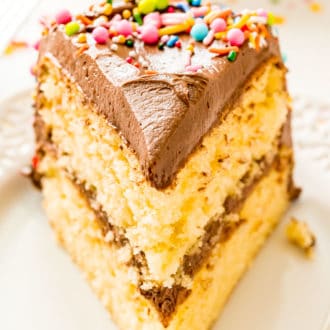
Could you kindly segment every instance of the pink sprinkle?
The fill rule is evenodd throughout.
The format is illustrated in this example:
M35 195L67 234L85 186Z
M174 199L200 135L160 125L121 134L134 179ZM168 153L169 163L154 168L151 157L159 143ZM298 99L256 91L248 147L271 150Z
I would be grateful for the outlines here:
M196 72L201 69L202 69L202 65L188 65L187 67L186 65L186 70L190 72Z
M209 30L209 31L206 37L204 38L203 43L203 44L207 46L211 44L213 42L214 38L214 33L216 33L212 30Z
M32 45L34 49L38 51L40 46L40 40L37 41Z
M222 32L226 30L227 25L225 20L221 18L217 18L213 20L210 26L212 30L216 33L218 32Z
M165 26L181 24L182 23L188 18L187 14L183 13L166 13L161 15L161 20L163 25Z
M268 14L267 11L261 8L256 11L257 15L263 17L267 19L268 18Z
M161 42L164 43L165 43L171 38L167 35L163 35L161 38Z
M205 6L201 6L203 7L192 7L190 11L192 12L194 18L198 17L202 17L206 15L209 11L209 7Z
M143 21L145 25L150 24L151 24L157 27L158 28L160 28L162 24L161 17L159 13L160 12L155 12L148 14L144 17Z
M168 13L174 13L175 11L174 7L170 6L169 6L167 10Z
M92 31L92 35L95 41L99 44L104 44L108 41L109 37L109 33L107 29L101 26L97 27Z
M59 24L66 24L72 21L72 16L70 12L66 9L63 9L57 13L55 17L56 23Z
M245 39L244 33L239 29L238 28L234 28L230 30L229 30L227 34L227 38L231 46L240 46L244 43Z
M143 26L141 30L141 39L147 44L154 44L158 42L159 38L158 30L157 27L151 24L149 24L144 26Z
M126 36L132 35L133 30L132 25L128 20L124 20L124 19L122 20L117 22L116 21L114 26L118 33L119 34Z

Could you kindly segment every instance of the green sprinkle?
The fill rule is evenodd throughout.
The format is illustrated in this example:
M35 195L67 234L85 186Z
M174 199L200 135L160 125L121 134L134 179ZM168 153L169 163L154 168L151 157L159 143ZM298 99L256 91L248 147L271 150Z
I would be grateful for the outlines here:
M159 43L158 46L159 51L160 50L164 50L165 44L163 43Z
M107 3L112 5L113 1L112 0L108 0L106 1Z
M169 1L167 0L157 0L156 3L156 9L159 10L165 10L169 5Z
M235 61L237 56L237 52L233 51L230 51L227 57L230 62L234 62Z
M274 13L273 15L270 11L268 14L267 24L271 26L275 24L275 18Z
M136 8L134 8L133 11L133 17L134 19L140 26L143 25L143 21L140 13L138 9Z
M156 7L156 0L141 0L138 4L138 8L140 13L145 14L146 14L150 13L154 11Z
M65 25L65 33L69 36L71 36L79 32L80 28L80 26L78 22L70 22Z
M127 39L125 42L126 46L131 47L133 47L134 43L134 41L130 39Z

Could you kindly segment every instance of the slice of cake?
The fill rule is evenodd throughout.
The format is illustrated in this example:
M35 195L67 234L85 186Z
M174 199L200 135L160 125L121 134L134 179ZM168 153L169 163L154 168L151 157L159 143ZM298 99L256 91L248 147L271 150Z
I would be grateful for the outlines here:
M285 81L286 69L282 61L277 39L272 32L273 16L262 10L237 13L228 8L200 4L200 1L169 3L165 0L141 0L138 4L130 3L112 5L106 2L92 6L81 14L74 16L67 11L61 11L44 31L38 60L35 122L36 152L33 177L42 187L45 209L59 241L84 273L89 283L121 329L208 329L215 320L233 288L297 192L292 181L293 157L290 127L291 109Z

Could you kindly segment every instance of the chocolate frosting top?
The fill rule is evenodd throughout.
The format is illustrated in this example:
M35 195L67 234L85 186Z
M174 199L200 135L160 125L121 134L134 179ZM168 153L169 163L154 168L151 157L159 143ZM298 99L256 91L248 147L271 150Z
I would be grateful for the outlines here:
M190 40L188 35L180 37L182 48L167 48L160 50L155 46L145 46L141 41L136 40L133 48L139 58L143 60L143 69L127 63L126 59L132 49L120 44L117 52L110 49L111 41L106 45L89 44L90 48L83 52L78 51L81 46L76 39L65 35L62 26L55 26L41 42L39 60L44 56L54 57L59 64L75 81L88 101L92 104L97 113L102 114L120 133L137 155L146 178L158 189L166 188L171 184L177 172L203 137L219 120L225 108L239 97L242 87L250 75L258 66L271 57L281 57L277 38L271 35L267 40L268 45L258 51L249 47L247 43L242 46L235 61L231 62L225 57L219 57L212 53L201 43L196 43L191 63L202 65L202 69L195 73L186 72L187 53L186 48ZM223 46L222 41L215 41L214 45Z

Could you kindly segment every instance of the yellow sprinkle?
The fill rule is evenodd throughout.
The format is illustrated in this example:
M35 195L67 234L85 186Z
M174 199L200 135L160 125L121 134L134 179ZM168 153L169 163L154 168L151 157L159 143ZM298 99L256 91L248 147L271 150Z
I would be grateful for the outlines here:
M87 39L86 36L86 34L84 33L80 33L77 38L77 42L80 43L85 43Z
M214 36L216 40L217 38L217 40L225 38L227 33L225 32L217 32L217 34L216 32Z
M282 16L274 16L274 24L281 25L279 24L284 24L285 22L285 18Z
M127 9L125 9L122 13L123 18L126 19L130 18L131 16L131 11Z
M106 4L105 4L103 13L106 15L110 15L112 12L112 5L108 3Z
M316 2L311 2L313 3L310 3L309 7L312 12L317 13L321 11L322 9L322 5L320 3Z
M246 14L247 15L243 15L240 20L231 27L229 27L227 28L229 29L233 27L234 28L240 28L244 26L246 24L250 17L250 15Z
M126 39L124 35L119 35L118 38L118 43L123 44L125 43Z
M186 50L193 52L194 50L194 49L193 45L188 45L190 46L187 46Z
M188 18L184 23L176 25L170 26L165 27L161 29L159 29L159 36L168 35L172 35L177 33L184 32L192 26L193 26L194 22L195 21L191 18Z

